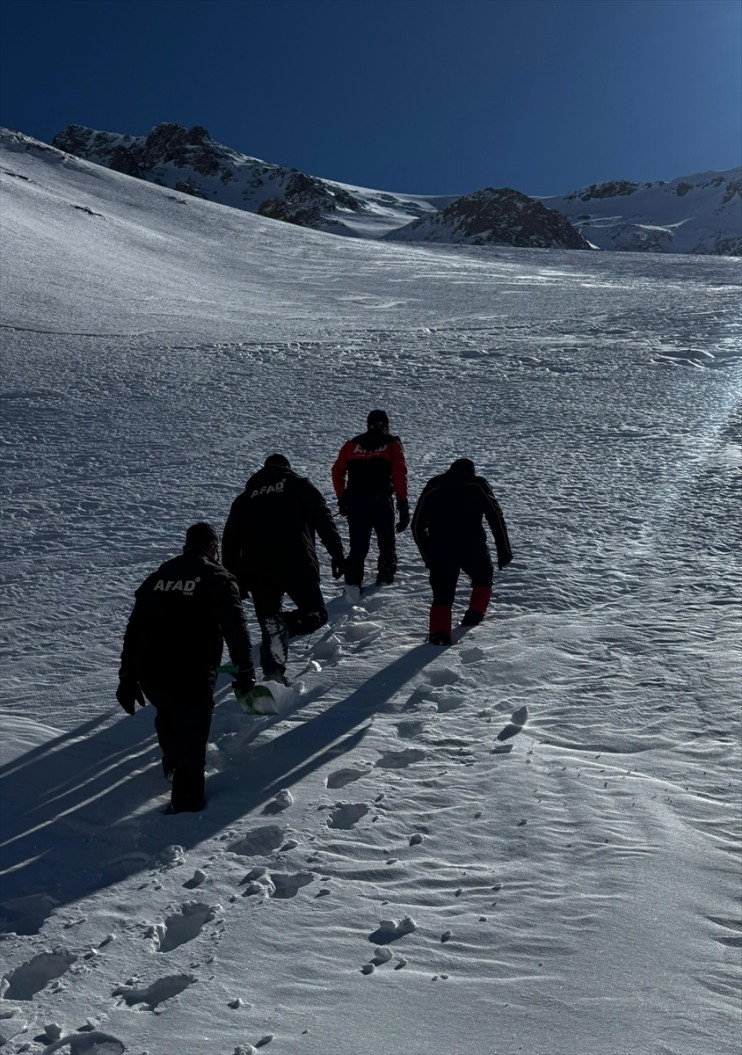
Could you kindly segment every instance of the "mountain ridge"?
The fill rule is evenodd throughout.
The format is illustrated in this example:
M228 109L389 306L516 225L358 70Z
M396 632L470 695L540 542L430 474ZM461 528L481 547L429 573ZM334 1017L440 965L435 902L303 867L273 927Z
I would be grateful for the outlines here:
M405 195L360 188L308 175L298 170L239 153L213 140L201 125L189 129L173 124L158 125L145 137L103 132L76 125L69 126L51 140L53 147L95 163L189 194L232 207L331 233L376 238L421 216L449 204L456 196Z
M51 140L53 147L117 171L221 204L324 232L354 237L480 245L505 244L538 247L596 248L606 250L742 256L742 168L682 176L673 180L642 184L621 179L586 186L559 196L531 197L511 188L488 188L463 195L412 195L362 188L309 175L300 171L245 155L212 139L204 127L161 123L146 136L102 132L79 125L70 125ZM486 207L491 221L487 227L471 232L473 202ZM577 238L549 213L566 219ZM523 226L524 209L529 221Z
M588 241L602 249L741 256L742 252L742 167L719 172L710 171L642 184L619 180L590 185L562 196L539 199L569 219Z

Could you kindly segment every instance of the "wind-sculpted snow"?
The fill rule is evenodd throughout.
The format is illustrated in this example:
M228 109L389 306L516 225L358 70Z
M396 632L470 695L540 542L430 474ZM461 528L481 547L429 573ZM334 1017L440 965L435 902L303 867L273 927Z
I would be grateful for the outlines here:
M200 1055L268 1050L287 1055L514 1051L606 1055L627 1051L738 1055L740 963L738 886L740 553L739 472L742 459L739 270L731 260L511 250L490 254L349 242L242 214L215 230L215 207L88 166L23 148L2 157L3 266L3 700L0 766L2 966L0 1036L9 1055L44 1049L90 1055L124 1051ZM137 584L158 562L179 550L186 525L202 517L222 526L232 500L268 453L281 450L329 496L331 461L375 405L385 407L406 448L413 504L425 480L464 455L491 481L507 520L516 560L497 579L486 621L441 650L424 642L431 589L408 532L399 536L400 568L394 586L345 597L322 557L329 625L290 646L291 687L277 689L279 714L247 719L221 677L207 756L207 809L169 817L149 706L127 718L114 698L121 637ZM469 598L462 582L456 616Z

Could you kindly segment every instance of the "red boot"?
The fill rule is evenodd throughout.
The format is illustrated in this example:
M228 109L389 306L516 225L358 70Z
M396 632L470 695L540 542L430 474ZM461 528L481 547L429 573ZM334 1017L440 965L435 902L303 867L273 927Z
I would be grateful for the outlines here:
M477 626L483 619L490 601L492 591L490 587L486 587L479 586L473 588L470 599L469 606L462 619L462 626Z

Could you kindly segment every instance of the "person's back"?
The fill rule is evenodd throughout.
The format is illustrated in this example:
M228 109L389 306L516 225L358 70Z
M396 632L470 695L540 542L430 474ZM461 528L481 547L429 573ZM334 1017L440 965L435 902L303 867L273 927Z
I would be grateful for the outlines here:
M488 486L483 478L450 470L430 480L421 496L417 511L417 521L413 520L413 536L423 523L427 547L458 552L486 539L483 523L488 497Z
M242 614L225 612L225 598L229 597L228 583L232 578L224 568L205 553L197 550L189 550L165 562L136 591L136 615L131 631L137 672L150 680L189 681L196 675L203 678L211 677L221 661L223 642L220 620L232 621L237 626Z
M290 469L279 465L269 465L262 468L248 479L243 493L236 498L232 508L237 516L237 527L244 566L263 565L275 558L290 563L298 556L306 555L307 542L312 538L305 501L305 481ZM231 526L225 529L225 552L231 549Z
M145 696L156 709L155 728L162 753L163 774L172 779L171 812L199 810L204 802L204 778L205 758L218 671L225 639L233 662L239 669L233 687L238 698L243 699L255 684L251 642L235 578L218 562L219 537L212 525L202 521L188 527L182 554L162 564L136 591L134 605L124 634L117 700L128 715L135 714L136 705L145 706Z
M342 553L342 545L331 515L321 494L308 479L293 472L284 456L274 455L247 482L245 489L233 502L224 530L223 543L224 565L237 576L243 593L249 591L255 578L275 575L289 582L296 573L310 567L319 572L315 544L315 533L319 533L324 544L334 553Z
M407 471L400 437L389 433L387 415L382 410L369 413L369 423L366 431L353 437L344 443L332 468L333 484L338 498L370 497L374 498L394 496L403 500L407 500Z
M404 531L409 522L406 461L400 437L390 434L388 415L382 410L373 410L367 416L367 431L357 435L344 443L332 467L331 474L340 513L348 519L350 550L345 570L345 581L348 586L361 587L372 533L376 534L379 550L377 566L377 585L392 584L397 566L394 515L394 498L399 515L396 532Z
M485 519L496 543L499 569L505 567L513 558L502 511L486 479L476 475L474 464L469 458L456 459L446 472L429 480L419 498L412 520L413 537L429 570L433 596L430 614L430 641L436 644L451 644L451 611L460 570L464 571L473 582L469 605L462 621L463 626L471 626L481 622L489 604L493 579L493 568L484 527Z
M273 454L266 459L264 466L248 480L245 490L233 502L223 534L223 558L225 566L238 578L241 596L251 595L256 616L261 627L261 663L266 679L285 680L289 637L312 632L327 622L327 611L320 585L320 571L315 542L316 532L331 557L333 576L342 575L344 560L342 541L323 496L309 480L294 473L285 455ZM282 603L286 593L297 607L284 613Z
M337 480L341 465L346 470L345 494L350 498L358 496L375 497L391 496L395 491L395 483L399 485L399 490L406 498L406 491L400 485L404 462L400 456L402 448L399 437L374 428L353 437L344 444L336 463L333 478Z

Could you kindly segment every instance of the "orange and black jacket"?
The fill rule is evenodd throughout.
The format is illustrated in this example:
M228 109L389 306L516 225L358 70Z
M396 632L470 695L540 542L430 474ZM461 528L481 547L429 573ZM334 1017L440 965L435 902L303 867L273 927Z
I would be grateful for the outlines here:
M407 500L407 468L400 438L374 429L350 439L342 447L332 469L332 482L337 497L385 497L394 495L398 501Z

